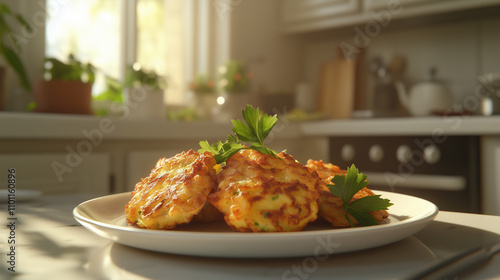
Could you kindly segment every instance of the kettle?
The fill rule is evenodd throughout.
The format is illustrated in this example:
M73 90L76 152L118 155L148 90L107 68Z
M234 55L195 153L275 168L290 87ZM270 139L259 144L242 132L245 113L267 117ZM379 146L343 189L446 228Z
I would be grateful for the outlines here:
M400 102L413 116L426 116L435 113L441 113L451 109L453 102L452 94L446 85L435 78L436 74L436 68L432 67L430 71L430 78L428 81L419 83L413 86L408 94L404 85L402 82L398 81L395 84Z

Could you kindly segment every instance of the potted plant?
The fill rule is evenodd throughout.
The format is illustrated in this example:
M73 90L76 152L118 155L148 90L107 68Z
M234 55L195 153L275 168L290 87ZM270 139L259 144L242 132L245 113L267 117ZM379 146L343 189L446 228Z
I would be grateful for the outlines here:
M196 115L204 119L210 119L212 116L212 111L216 104L216 98L215 94L216 90L214 81L206 75L197 75L193 82L191 82L189 87L191 92L194 108Z
M9 18L12 18L29 32L32 32L31 26L28 23L21 15L12 13L8 6L3 3L0 6L0 35L1 39L0 44L0 54L7 64L10 67L14 70L20 81L21 86L26 90L31 90L31 86L23 64L18 54L21 50L20 44L14 35L12 28L9 24ZM0 66L0 110L4 109L5 95L5 87L7 75L7 68L3 66Z
M219 67L219 78L218 85L222 92L223 93L221 97L218 101L220 105L217 114L217 119L224 120L240 117L241 111L250 101L249 91L252 77L251 73L247 71L246 66L241 61L231 60Z
M166 87L166 82L164 78L159 75L154 71L145 69L138 63L135 63L127 67L126 72L124 88L125 105L124 116L134 118L141 118L166 119L166 113L164 101L164 91Z
M219 85L223 92L230 94L247 94L250 87L251 75L247 70L243 63L235 60L231 60L219 67L219 75L220 73L219 81Z
M92 107L96 115L105 116L120 116L123 112L123 83L114 78L109 76L105 76L105 89L92 99Z
M35 91L35 102L36 104L35 111L39 112L77 114L92 114L91 105L91 96L92 86L95 79L95 69L93 65L89 63L82 63L70 54L66 63L56 58L46 58L44 61L44 80L38 82Z

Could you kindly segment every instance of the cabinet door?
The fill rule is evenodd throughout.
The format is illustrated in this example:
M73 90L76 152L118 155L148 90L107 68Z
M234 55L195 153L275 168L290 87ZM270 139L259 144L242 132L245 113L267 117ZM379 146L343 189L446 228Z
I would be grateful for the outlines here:
M426 6L430 8L431 8L433 4L452 1L450 0L413 0L411 1L398 1L399 4L403 6L421 6L419 7ZM395 1L379 0L365 0L365 7L369 10L373 9L377 10L387 8L390 2L394 2Z
M0 155L0 170L1 178L7 181L9 170L14 170L16 178L16 190L37 190L45 194L74 193L87 193L99 195L109 194L110 185L109 156L104 153L93 153L89 155L82 155L75 153L50 153L46 154L4 154Z
M398 13L398 17L415 16L425 16L440 13L454 12L455 11L484 7L498 4L499 0L477 0L473 1L467 0L422 0L400 1L374 0L365 0L364 4L365 10L382 10L395 9Z
M303 29L313 29L325 25L325 22L333 18L339 18L357 13L361 10L360 0L311 0L307 1L301 0L283 0L282 4L283 14L283 19L286 30L291 31Z
M317 20L325 17L349 15L350 14L359 11L359 0L311 0L307 1L299 0L284 0L284 20L287 22L293 22L313 20Z
M485 136L481 138L481 175L482 211L484 214L495 215L500 215L500 141L500 137L496 136Z

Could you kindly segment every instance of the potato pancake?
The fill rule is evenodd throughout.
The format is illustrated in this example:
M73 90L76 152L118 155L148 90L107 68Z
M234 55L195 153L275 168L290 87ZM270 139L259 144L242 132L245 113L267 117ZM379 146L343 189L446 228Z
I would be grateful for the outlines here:
M188 150L170 158L163 158L158 161L155 167L148 176L137 183L132 193L132 197L125 210L127 221L131 224L136 224L138 227L150 229L173 229L176 225L190 222L197 213L199 213L206 203L208 194L215 189L215 168L216 162L211 154L207 152L201 154L192 150Z
M349 227L350 225L345 216L345 212L343 208L343 202L339 197L332 194L327 186L332 184L331 179L336 175L341 175L346 174L347 171L341 169L337 166L330 163L325 163L321 160L317 161L309 159L306 165L311 171L316 171L321 179L318 189L319 196L318 203L319 208L318 215L322 218L330 223L335 227ZM353 201L363 197L375 195L372 191L365 187L355 194L351 201ZM369 212L379 223L381 221L389 216L388 212L384 210ZM357 221L353 217L349 215L350 220L356 225Z
M218 190L208 196L208 200L222 213L227 224L237 231L245 232L290 231L298 231L305 227L308 223L316 220L318 208L317 203L318 194L316 190L319 183L319 177L297 161L291 156L284 153L277 154L279 158L253 150L247 149L238 152L227 160L226 164L217 176Z

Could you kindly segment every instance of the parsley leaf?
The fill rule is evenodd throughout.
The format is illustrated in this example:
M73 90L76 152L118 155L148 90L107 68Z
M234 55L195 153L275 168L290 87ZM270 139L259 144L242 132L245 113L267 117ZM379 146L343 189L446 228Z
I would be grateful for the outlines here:
M221 150L223 145L221 141L219 141L211 145L206 140L204 141L200 141L199 144L202 149L199 150L201 150L210 152L213 154L217 154Z
M258 108L254 109L251 105L247 105L242 111L244 122L240 120L231 120L233 125L232 131L236 134L234 135L228 135L227 141L223 143L220 141L211 145L206 141L200 141L199 144L201 148L199 152L209 151L215 155L214 158L218 164L223 163L233 155L243 149L253 149L262 152L262 153L272 155L277 157L277 153L264 145L264 141L275 125L277 121L277 115L271 116L265 114L261 114ZM241 141L252 144L248 147L244 146Z
M394 205L387 199L383 199L378 195L364 197L351 202L351 200L356 193L368 185L367 177L368 176L361 174L354 164L346 170L348 172L344 175L337 175L331 180L334 185L327 185L333 195L340 197L343 203L343 207L345 212L346 218L350 225L354 228L354 225L348 215L349 214L362 226L374 225L378 224L377 220L368 213L372 211L383 210L387 210L389 206Z

